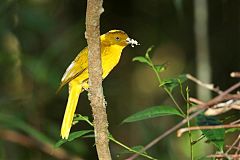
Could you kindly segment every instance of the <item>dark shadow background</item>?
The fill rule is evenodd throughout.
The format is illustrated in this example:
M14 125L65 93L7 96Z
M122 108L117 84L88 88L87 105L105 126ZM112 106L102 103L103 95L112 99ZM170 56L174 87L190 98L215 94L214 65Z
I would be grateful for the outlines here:
M65 70L81 49L87 45L84 35L85 29L85 21L86 1L72 0L0 0L0 6L0 115L0 159L6 160L41 159L48 160L55 158L39 150L39 147L27 147L20 144L11 142L3 135L1 131L9 130L32 137L38 137L40 141L53 144L60 139L60 127L67 99L67 86L59 95L54 94ZM101 17L101 34L113 29L122 29L131 37L139 41L141 45L134 48L128 47L124 49L120 63L103 82L104 92L108 104L107 109L110 126L109 130L117 139L130 146L144 145L181 120L176 117L163 117L131 124L120 125L121 121L128 116L136 112L153 105L166 104L173 105L169 98L158 86L156 78L150 69L139 63L131 61L134 56L144 55L149 46L154 45L153 61L157 64L167 62L168 68L164 75L166 77L172 77L184 73L190 73L195 75L195 48L193 24L193 4L191 0L124 0L118 1L104 0L104 6L105 10ZM238 80L229 78L230 71L240 71L240 53L239 49L240 27L240 0L222 0L220 1L208 1L209 21L209 34L211 64L213 77L212 82L224 89ZM178 139L173 133L147 152L161 159L189 159L189 151L187 134ZM97 159L93 139L79 139L62 146L69 154L77 155L86 159ZM87 93L83 93L80 98L77 112L91 117L91 113ZM202 142L194 146L195 154L198 158L212 152L212 147ZM124 159L122 153L123 149L111 142L113 159ZM73 130L91 129L87 124L81 123L73 127ZM195 97L195 84L188 82L191 92L191 96ZM40 138L36 132L32 133L28 127L35 129L45 136ZM200 135L199 131L193 133L196 138ZM177 91L176 97L180 96ZM183 101L179 97L179 102Z

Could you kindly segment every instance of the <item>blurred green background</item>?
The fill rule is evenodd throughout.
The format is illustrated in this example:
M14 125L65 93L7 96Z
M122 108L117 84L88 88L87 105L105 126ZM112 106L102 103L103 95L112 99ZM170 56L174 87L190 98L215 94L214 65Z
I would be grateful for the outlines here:
M86 159L96 159L96 153L93 139L80 139L66 144L56 151L52 147L60 138L60 127L64 112L68 94L66 86L59 95L55 93L58 87L61 78L65 70L81 49L86 46L86 41L84 36L85 26L86 1L74 0L0 0L0 7L0 105L0 160L24 160L29 159L38 160L64 159L78 157ZM150 69L140 63L132 62L133 57L143 55L150 46L154 44L153 62L158 63L168 63L168 68L163 76L169 77L184 73L190 73L195 75L196 71L194 29L193 0L124 0L118 1L114 0L104 0L104 12L101 17L101 34L113 29L122 29L132 38L136 39L141 45L134 48L128 47L124 49L120 63L103 82L104 92L107 102L107 109L109 121L109 130L117 139L130 146L144 145L181 120L176 117L165 117L129 124L120 125L121 121L128 116L147 107L162 104L172 104L169 98L158 86L156 78ZM238 80L229 78L230 71L240 71L240 0L220 0L218 1L208 1L208 8L209 14L208 27L209 45L212 75L212 82L224 89ZM172 134L149 150L150 155L163 159L189 159L189 149L187 135L177 139L175 134ZM77 112L91 117L91 111L86 91L80 97ZM194 146L195 154L198 158L212 152L212 147L201 142ZM113 159L123 159L122 148L111 143ZM81 122L71 130L91 129L87 124ZM188 82L191 92L191 96L195 97L195 84ZM194 136L198 137L199 133L194 131Z

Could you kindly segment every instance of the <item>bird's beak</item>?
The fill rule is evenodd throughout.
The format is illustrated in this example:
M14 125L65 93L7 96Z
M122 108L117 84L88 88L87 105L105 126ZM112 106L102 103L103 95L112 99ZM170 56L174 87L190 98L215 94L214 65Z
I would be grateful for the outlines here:
M136 40L129 38L126 39L127 44L130 44L132 48L133 47L136 45L140 45Z

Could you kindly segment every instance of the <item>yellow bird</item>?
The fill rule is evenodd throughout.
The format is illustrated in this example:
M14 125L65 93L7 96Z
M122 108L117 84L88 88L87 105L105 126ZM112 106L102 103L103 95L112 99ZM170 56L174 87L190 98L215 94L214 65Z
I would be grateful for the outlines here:
M65 84L69 83L69 95L67 104L62 124L61 131L61 137L64 139L68 139L73 120L74 115L80 93L88 89L88 49L86 46L77 56L74 60L66 70L61 80L60 86L58 92ZM128 37L128 36L124 31L118 30L112 30L100 36L101 48L101 53L102 67L103 71L102 78L104 79L110 72L118 63L120 59L122 50L129 44L133 47L135 45L139 45L138 42Z

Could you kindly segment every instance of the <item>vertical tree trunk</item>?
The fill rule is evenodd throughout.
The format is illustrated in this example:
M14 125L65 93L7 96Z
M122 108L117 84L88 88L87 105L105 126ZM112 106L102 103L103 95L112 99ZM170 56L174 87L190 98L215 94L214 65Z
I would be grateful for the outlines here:
M87 40L88 46L88 61L89 67L88 65L89 77L89 100L91 101L91 105L94 119L94 123L95 141L99 160L111 160L111 156L109 148L108 131L108 124L106 110L105 102L103 93L102 82L102 71L101 58L100 35L100 16L103 11L102 5L103 1L101 0L89 0L87 1L86 24L86 32L85 36Z
M195 23L194 25L195 33L196 53L197 73L197 78L206 83L210 83L211 81L211 71L209 50L208 33L208 9L207 5L208 1L206 0L195 0L194 3L194 19ZM199 99L207 101L207 100L211 99L211 91L204 88L198 85L197 88L197 95Z

